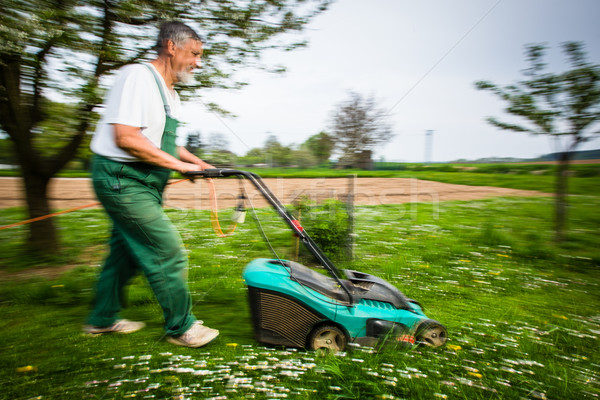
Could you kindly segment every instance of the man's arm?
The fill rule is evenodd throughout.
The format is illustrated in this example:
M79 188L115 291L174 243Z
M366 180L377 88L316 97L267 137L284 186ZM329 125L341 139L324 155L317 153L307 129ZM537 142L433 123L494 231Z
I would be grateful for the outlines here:
M174 170L183 173L198 170L198 164L191 162L185 162L190 159L179 160L169 154L154 146L141 132L140 128L119 124L113 124L116 145L128 153L145 162L162 167Z

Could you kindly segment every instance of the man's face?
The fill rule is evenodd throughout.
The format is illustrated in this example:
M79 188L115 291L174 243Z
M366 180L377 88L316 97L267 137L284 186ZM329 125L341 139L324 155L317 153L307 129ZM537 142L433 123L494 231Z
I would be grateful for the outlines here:
M174 83L180 82L185 84L189 84L193 82L193 70L201 66L200 60L203 52L202 42L190 39L180 46L175 46L175 49L172 61L173 70L175 74Z

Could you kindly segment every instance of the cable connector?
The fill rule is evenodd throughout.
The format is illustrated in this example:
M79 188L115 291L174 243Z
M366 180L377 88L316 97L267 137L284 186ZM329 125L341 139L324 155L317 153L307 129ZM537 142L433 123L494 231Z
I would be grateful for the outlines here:
M234 212L231 218L232 222L236 224L240 224L244 223L246 214L246 209L244 205L244 202L246 198L244 194L242 193L239 197L239 201L235 211Z
M244 223L246 214L246 210L243 205L238 205L231 218L232 222L237 223L235 224L240 224Z

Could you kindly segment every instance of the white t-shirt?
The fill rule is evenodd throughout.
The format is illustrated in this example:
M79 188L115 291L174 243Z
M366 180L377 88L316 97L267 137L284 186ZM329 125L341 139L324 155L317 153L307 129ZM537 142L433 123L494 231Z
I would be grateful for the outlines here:
M154 75L144 64L131 64L121 69L113 86L109 91L105 100L105 109L97 127L90 146L93 152L113 160L124 162L137 161L137 159L116 145L113 124L121 124L141 128L142 134L150 140L156 147L160 148L166 117L164 106ZM152 64L148 64L157 72L170 108L171 117L177 119L180 113L181 107L180 99L176 91L168 89L163 79Z

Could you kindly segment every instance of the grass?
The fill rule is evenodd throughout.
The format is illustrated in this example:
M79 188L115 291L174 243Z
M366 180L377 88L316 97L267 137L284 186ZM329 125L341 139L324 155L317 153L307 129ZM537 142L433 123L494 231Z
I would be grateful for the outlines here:
M600 196L572 196L568 243L560 247L552 244L552 198L500 198L491 200L356 207L356 260L339 264L381 276L424 305L427 315L446 324L451 336L447 346L439 349L391 348L376 352L366 347L350 347L345 353L330 355L292 349L264 347L253 340L250 313L241 274L247 261L271 254L254 225L249 221L227 239L214 236L207 211L167 211L180 232L189 254L189 280L196 315L222 332L216 342L202 349L181 349L163 341L161 312L143 278L137 277L131 286L124 317L148 322L145 330L129 335L82 336L80 327L92 298L92 286L106 250L108 223L101 210L88 210L58 217L64 247L58 256L41 259L28 255L20 245L27 231L22 227L0 232L0 266L4 275L0 283L0 366L0 397L14 399L45 398L215 398L434 399L592 399L600 396L600 360L597 341L600 334L600 248ZM275 249L284 257L293 257L293 245L289 231L269 209L257 211ZM21 219L24 213L21 209L0 210L1 225ZM33 275L64 266L70 266L61 276Z

